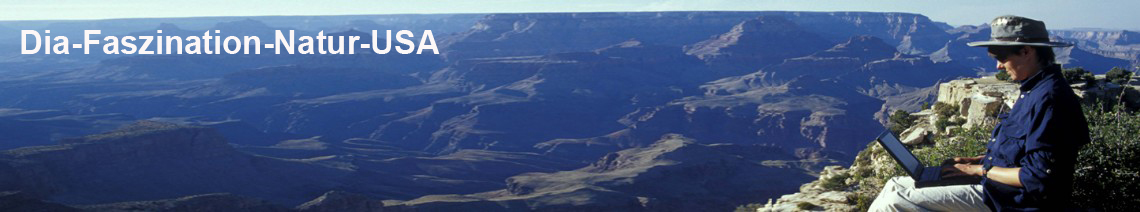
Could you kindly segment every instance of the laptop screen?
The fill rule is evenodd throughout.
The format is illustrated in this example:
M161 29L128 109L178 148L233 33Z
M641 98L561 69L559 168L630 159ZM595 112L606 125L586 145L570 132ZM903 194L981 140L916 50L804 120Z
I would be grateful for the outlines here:
M883 132L877 139L882 146L893 156L911 176L916 178L920 175L919 171L924 167L920 161L888 130Z

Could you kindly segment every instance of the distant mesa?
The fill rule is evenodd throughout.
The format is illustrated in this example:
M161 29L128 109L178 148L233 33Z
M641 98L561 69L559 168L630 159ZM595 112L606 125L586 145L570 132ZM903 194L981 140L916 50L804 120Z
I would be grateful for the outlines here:
M735 26L728 32L707 40L699 42L686 48L686 53L700 58L711 64L728 64L746 69L754 70L763 66L778 63L785 59L807 55L830 47L834 44L813 33L802 29L794 23L780 16L762 16L757 18L741 22Z
M678 62L675 60L697 62L696 57L685 54L681 47L646 43L636 39L633 39L598 49L593 52L609 57L615 57L641 63L662 63L670 61Z
M811 57L819 57L823 58L832 57L843 57L858 58L865 62L868 62L881 59L886 59L895 57L898 53L894 47L886 43L881 39L873 36L865 35L854 36L845 43L838 44L830 49L812 54Z

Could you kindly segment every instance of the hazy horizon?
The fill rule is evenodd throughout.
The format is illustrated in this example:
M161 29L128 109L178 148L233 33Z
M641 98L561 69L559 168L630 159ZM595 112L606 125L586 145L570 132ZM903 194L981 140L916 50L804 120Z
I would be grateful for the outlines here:
M801 11L824 12L897 12L922 14L934 21L943 22L956 26L982 24L997 16L1010 14L1024 16L1045 21L1051 29L1090 28L1140 30L1140 15L1128 9L1140 7L1140 1L1112 1L1078 2L1058 0L1038 1L1028 4L1024 2L993 2L974 0L947 2L910 1L896 0L879 1L861 0L854 1L832 0L802 1L781 0L737 1L637 0L625 2L610 2L595 0L572 2L543 2L528 0L502 0L475 2L450 0L420 3L409 5L405 2L345 0L319 3L291 0L276 1L258 0L236 2L213 0L198 1L187 7L172 7L167 3L127 0L114 0L97 3L73 0L46 2L14 2L0 5L0 10L11 11L0 15L0 21L73 21L119 19L273 16L327 16L360 15L445 14L528 13L624 12L713 11ZM1089 13L1109 15L1090 16Z

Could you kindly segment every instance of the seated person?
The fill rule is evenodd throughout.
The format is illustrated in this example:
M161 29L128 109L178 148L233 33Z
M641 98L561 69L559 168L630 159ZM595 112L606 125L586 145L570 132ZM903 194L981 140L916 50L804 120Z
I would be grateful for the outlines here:
M1018 16L1000 16L991 22L991 40L971 43L967 45L987 47L990 56L997 60L997 70L1007 72L1015 82L1020 82L1020 97L1011 109L1010 113L999 116L1001 122L994 130L985 155L973 157L954 157L954 165L944 169L944 176L979 176L983 179L977 184L931 187L916 189L910 177L896 177L889 180L871 206L869 211L997 211L1058 210L1066 208L1072 193L1072 181L1075 162L1079 148L1090 141L1087 124L1077 97L1062 76L1059 65L1054 62L1053 47L1071 46L1070 44L1051 42L1043 22Z

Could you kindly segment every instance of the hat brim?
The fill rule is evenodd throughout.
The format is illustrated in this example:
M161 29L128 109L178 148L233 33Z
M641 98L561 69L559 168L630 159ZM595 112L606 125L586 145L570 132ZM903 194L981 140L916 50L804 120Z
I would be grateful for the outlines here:
M1043 42L1045 43L1037 42L1027 42L1005 41L1001 41L991 40L989 41L983 41L971 42L967 43L968 46L975 47L1001 46L1031 46L1054 47L1067 47L1072 46L1072 44L1060 42Z

